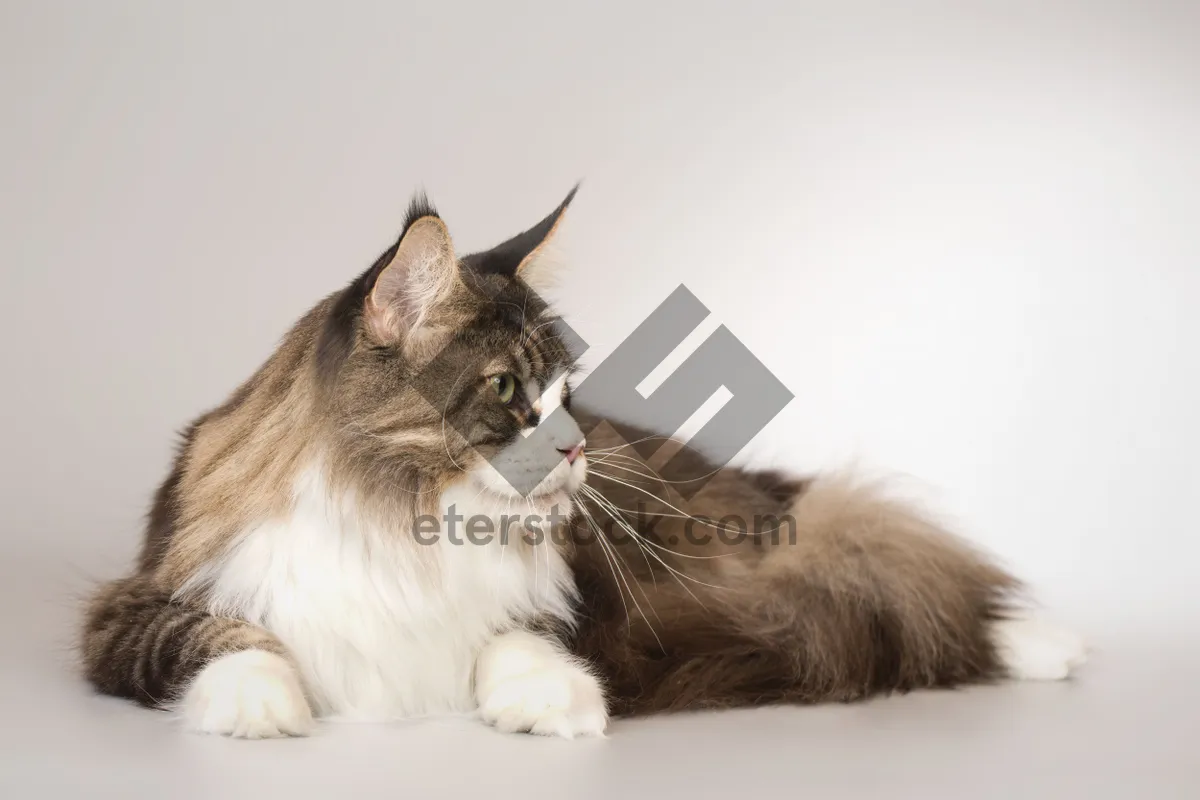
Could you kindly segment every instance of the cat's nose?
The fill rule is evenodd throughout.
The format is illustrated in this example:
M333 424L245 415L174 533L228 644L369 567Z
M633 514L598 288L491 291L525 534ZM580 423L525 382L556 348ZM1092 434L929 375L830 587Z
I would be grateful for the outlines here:
M584 450L585 442L583 440L573 447L568 449L558 448L558 451L563 454L569 464L573 464L575 461Z

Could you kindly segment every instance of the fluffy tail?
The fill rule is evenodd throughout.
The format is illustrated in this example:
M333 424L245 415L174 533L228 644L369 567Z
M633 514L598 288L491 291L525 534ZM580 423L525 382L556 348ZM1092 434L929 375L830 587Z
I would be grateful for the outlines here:
M787 508L796 533L750 543L727 559L673 558L659 550L678 575L661 568L652 581L638 580L632 590L639 602L619 602L619 587L599 569L583 575L582 587L596 613L582 623L573 648L601 668L617 715L783 702L849 701L874 694L987 681L1005 673L993 626L1009 613L1018 582L968 546L910 508L870 488L834 479L813 481Z

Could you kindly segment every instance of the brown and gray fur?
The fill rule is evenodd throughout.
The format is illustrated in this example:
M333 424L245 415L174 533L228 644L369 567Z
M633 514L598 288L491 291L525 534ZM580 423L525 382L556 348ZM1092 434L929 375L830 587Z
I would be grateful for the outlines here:
M593 461L589 481L608 502L588 501L592 520L615 552L618 568L637 577L628 588L617 582L593 533L574 566L588 613L571 641L575 651L602 666L617 715L790 702L850 701L876 694L976 683L1002 677L1002 666L989 631L990 624L1011 612L1019 586L1011 576L910 507L847 475L803 480L773 473L725 468L716 472L701 456L685 451L685 458L669 459L675 470L664 475L637 456L609 462L604 455ZM601 419L591 430L588 443L630 455L622 437ZM670 490L671 485L706 479L690 500ZM721 529L719 520L731 514L739 516L750 530ZM649 541L640 544L613 519L621 516Z
M853 481L830 477L807 478L729 468L717 470L688 450L662 475L630 449L598 410L570 409L588 436L591 486L606 502L589 497L571 523L572 541L558 543L568 557L579 594L574 620L533 616L512 623L556 632L565 646L597 670L614 715L789 702L847 701L882 693L986 681L1000 676L1001 662L987 626L1006 613L1018 585L1010 576L917 512ZM497 408L475 389L455 385L459 375L476 373L497 358L515 359L529 375L571 367L547 307L527 285L524 268L553 231L566 202L540 225L489 252L456 259L461 271L454 284L437 289L420 337L396 334L394 308L385 313L371 304L388 281L388 267L413 226L441 224L431 206L417 200L396 243L347 287L322 300L294 326L268 361L225 402L187 427L173 469L156 494L141 554L133 574L101 587L87 609L81 643L87 678L99 691L161 708L177 699L202 667L216 656L253 647L287 656L287 648L267 630L240 619L214 616L206 604L206 578L249 524L287 513L295 474L320 451L334 486L353 490L368 514L398 531L429 510L442 490L516 436L532 408ZM684 534L685 517L719 519L731 514L776 521L740 541L693 544ZM704 478L703 488L687 500L668 487ZM638 526L643 542L625 534L616 517ZM642 507L643 520L621 512Z

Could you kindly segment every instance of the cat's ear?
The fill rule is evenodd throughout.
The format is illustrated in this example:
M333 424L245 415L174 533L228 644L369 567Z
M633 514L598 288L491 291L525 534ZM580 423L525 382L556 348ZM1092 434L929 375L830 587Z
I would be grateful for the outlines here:
M368 332L377 341L387 344L395 343L423 326L436 306L452 293L458 280L458 266L449 232L437 213L423 196L417 196L412 202L402 235L386 265L377 275L366 300L364 316Z
M477 272L485 274L499 274L519 277L536 290L552 282L554 261L551 251L553 238L568 208L579 188L577 183L557 208L533 227L486 251L466 256L463 260L466 265Z

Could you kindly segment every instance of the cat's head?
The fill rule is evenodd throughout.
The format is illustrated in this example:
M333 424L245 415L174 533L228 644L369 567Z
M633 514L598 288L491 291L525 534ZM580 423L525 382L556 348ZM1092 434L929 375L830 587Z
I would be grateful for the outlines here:
M497 506L571 513L571 499L587 475L582 433L570 412L572 353L559 319L535 289L545 277L548 247L575 190L555 210L532 228L487 251L459 256L446 225L423 195L413 200L399 239L364 273L328 302L316 345L317 378L338 461L380 493L391 491L441 494L453 490L466 497L491 498Z

